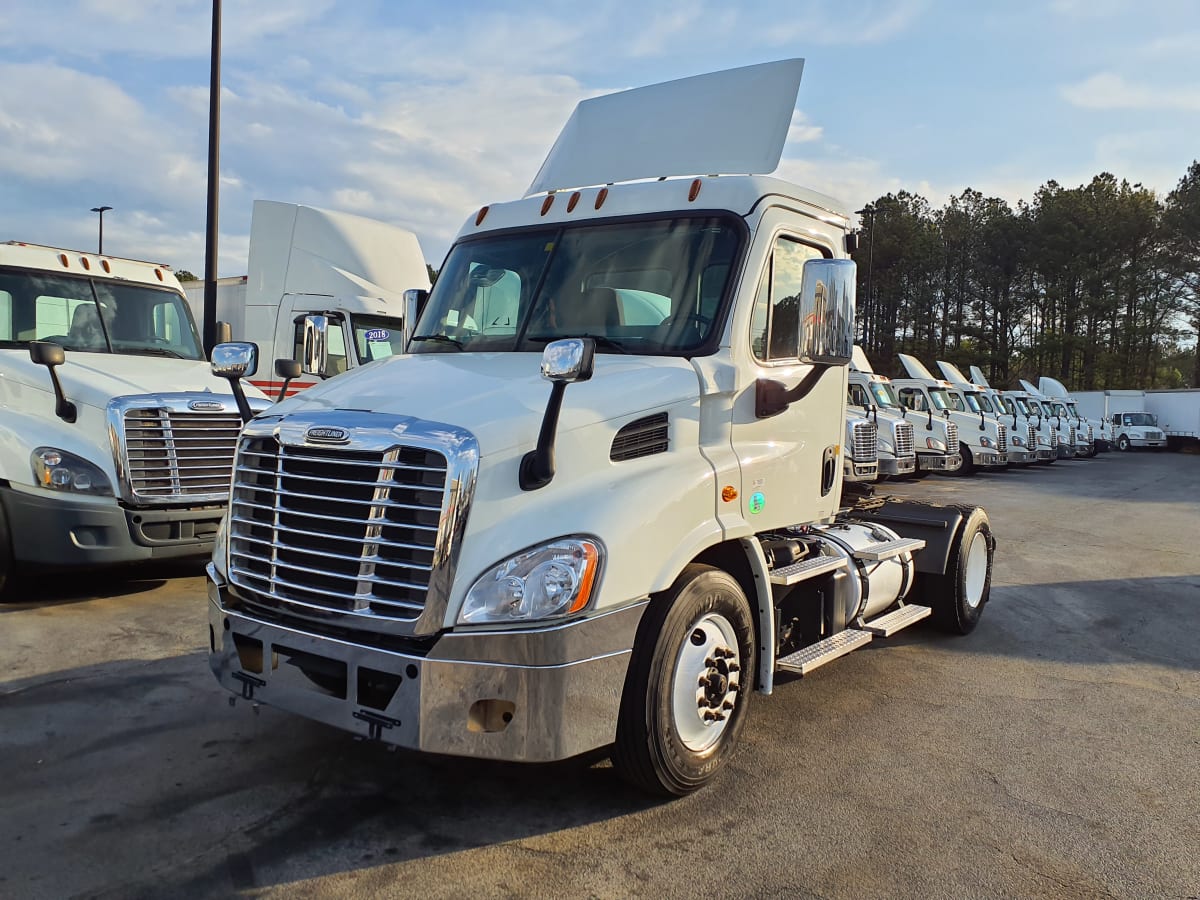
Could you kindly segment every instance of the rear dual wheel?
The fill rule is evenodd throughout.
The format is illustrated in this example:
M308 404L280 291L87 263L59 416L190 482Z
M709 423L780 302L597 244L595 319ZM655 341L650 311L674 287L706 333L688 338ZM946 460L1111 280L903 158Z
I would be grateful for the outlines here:
M641 622L624 690L613 756L614 766L622 777L648 792L672 796L686 795L708 783L732 752L744 722L756 671L755 628L750 604L738 582L725 571L694 563L685 568L672 587L653 599Z

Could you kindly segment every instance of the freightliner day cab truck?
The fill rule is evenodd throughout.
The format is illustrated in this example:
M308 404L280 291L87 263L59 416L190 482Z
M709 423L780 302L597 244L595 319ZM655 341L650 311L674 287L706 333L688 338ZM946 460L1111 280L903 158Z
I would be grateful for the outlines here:
M981 417L985 416L993 421L1000 421L1006 410L1004 406L993 403L988 390L982 385L969 381L957 366L945 361L936 361L943 376L953 385L949 392L955 410L969 410ZM1037 436L1031 425L1025 423L1017 427L1008 428L1007 462L1011 465L1025 466L1037 462Z
M948 381L936 379L920 361L908 354L898 354L908 374L907 378L892 379L901 401L911 409L934 416L942 416L957 426L962 463L958 474L969 474L977 468L1004 468L1007 464L1007 426L995 420L990 420L978 410L968 410L962 397L954 395L954 386Z
M1023 392L1003 392L991 387L979 366L970 366L972 383L990 402L993 408L999 411L999 417L1011 417L1010 433L1017 432L1028 435L1026 442L1033 450L1036 463L1051 464L1057 459L1057 434L1037 407L1031 407Z
M16 568L95 566L168 557L209 555L228 498L234 452L242 422L228 382L212 375L179 283L167 267L147 262L10 241L0 245L0 403L3 407L0 448L0 587ZM268 404L253 388L251 405L259 410Z
M1046 396L1057 402L1061 402L1065 407L1068 417L1073 420L1077 430L1085 432L1091 436L1089 456L1095 456L1097 452L1107 452L1111 443L1108 425L1103 419L1088 417L1079 410L1076 403L1062 382L1048 376L1040 376L1039 381L1039 389Z
M548 761L611 746L616 768L636 785L671 796L697 790L727 761L756 693L771 693L779 672L801 674L931 613L944 628L972 631L988 599L994 541L983 509L877 500L858 510L840 504L848 365L853 341L855 266L847 257L852 214L838 202L769 176L704 174L771 172L778 163L794 107L803 61L790 59L581 101L524 198L473 211L457 236L415 330L410 352L313 387L248 423L240 445L230 514L209 570L209 638L213 673L235 695L298 713L369 738L424 751L521 761ZM253 346L224 345L222 371L234 379Z
M1027 380L1019 379L1022 388L1038 402L1046 414L1053 417L1054 424L1058 432L1060 451L1065 447L1070 451L1066 457L1083 458L1095 455L1093 438L1094 434L1093 430L1085 425L1080 426L1078 417L1071 416L1064 401L1050 397Z
M862 349L856 345L853 349L848 376L848 396L849 412L852 417L873 421L876 426L879 475L892 477L913 475L917 470L917 457L914 449L915 433L913 423L907 419L908 410L899 403L887 379L873 373Z
M217 319L229 323L234 339L256 343L263 363L281 358L303 363L304 320L309 314L326 316L325 372L305 372L285 382L279 371L262 371L252 383L274 397L284 390L289 396L341 372L404 351L415 317L414 296L405 291L427 291L430 285L428 270L415 234L399 227L355 215L296 204L258 200L253 205L247 276L219 279L217 287ZM197 320L201 317L204 292L203 282L188 282L184 288Z

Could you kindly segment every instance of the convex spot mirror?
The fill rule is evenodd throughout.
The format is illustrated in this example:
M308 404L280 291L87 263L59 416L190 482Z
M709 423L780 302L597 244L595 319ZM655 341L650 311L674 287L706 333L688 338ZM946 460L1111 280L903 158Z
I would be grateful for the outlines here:
M856 263L845 259L817 259L805 262L803 269L799 305L800 329L798 355L801 362L834 365L849 364L853 355L856 288Z
M229 379L238 379L251 377L257 372L258 362L258 346L251 342L229 342L216 345L213 349L210 362L212 374Z
M553 382L570 383L589 380L592 376L594 369L595 342L587 338L568 338L551 342L545 347L540 369L542 377Z

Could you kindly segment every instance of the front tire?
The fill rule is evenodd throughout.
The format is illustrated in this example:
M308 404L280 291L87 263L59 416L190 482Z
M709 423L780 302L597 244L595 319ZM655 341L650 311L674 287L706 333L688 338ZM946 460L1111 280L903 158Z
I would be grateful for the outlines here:
M613 763L620 776L646 792L679 797L693 792L711 780L733 750L744 723L756 672L756 647L754 621L750 605L739 583L727 573L708 565L689 564L669 590L653 599L640 625L619 714Z
M1118 439L1117 445L1119 450L1123 452L1128 452L1131 445L1127 435L1121 435Z
M964 443L960 443L960 453L962 460L961 467L957 470L956 474L963 476L973 474L976 468L973 460L973 456L969 447Z
M938 575L924 575L923 597L933 610L933 623L942 630L964 635L974 630L990 595L993 554L995 544L986 512L981 507L974 507L965 518L952 545L945 573Z

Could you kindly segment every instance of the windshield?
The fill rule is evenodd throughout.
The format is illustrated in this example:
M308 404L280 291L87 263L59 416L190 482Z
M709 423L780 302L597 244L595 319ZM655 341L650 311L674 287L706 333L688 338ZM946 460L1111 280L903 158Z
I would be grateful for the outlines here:
M980 408L985 412L990 413L994 413L998 412L997 408L993 407L992 403L986 394L980 393L974 395Z
M1067 401L1066 404L1071 416L1078 418L1080 417L1078 412L1074 401Z
M719 333L719 308L741 240L740 222L729 218L697 216L617 224L590 224L560 228L532 229L459 243L451 250L414 334L412 352L501 351L539 351L550 341L566 337L595 337L598 352L684 355L701 347Z
M1133 426L1151 426L1156 425L1156 416L1146 413L1127 413L1123 415L1123 424Z
M971 392L965 392L963 395L967 404L973 412L977 413L981 411L981 399L978 395Z
M1027 398L1022 401L1029 409L1031 415L1043 416L1048 414L1046 412L1037 401L1031 398Z
M123 354L158 355L197 360L203 359L196 327L184 298L173 291L130 283L17 269L0 270L0 347L24 347L31 341L51 341L70 351Z
M353 315L351 319L354 344L359 362L365 363L390 357L404 352L404 337L403 320L397 317L358 315Z
M870 382L869 386L871 394L875 404L882 408L900 408L900 404L897 400L891 385L884 382Z
M946 389L929 389L929 394L932 403L935 408L940 411L944 411L950 407L950 401Z
M1047 402L1046 404L1051 410L1053 415L1061 417L1066 416L1066 411L1064 405L1060 402Z

